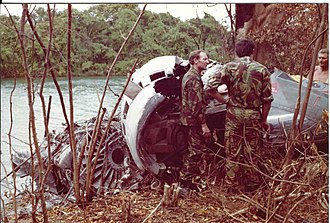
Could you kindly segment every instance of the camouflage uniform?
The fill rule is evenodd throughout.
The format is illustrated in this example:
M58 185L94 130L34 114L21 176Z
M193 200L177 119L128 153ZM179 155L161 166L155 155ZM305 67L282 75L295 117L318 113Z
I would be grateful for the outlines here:
M187 153L183 156L183 167L180 174L180 178L184 183L182 184L189 184L184 186L190 187L192 182L193 185L199 184L200 180L202 161L202 155L205 148L205 144L202 131L202 124L205 123L205 115L206 105L205 94L203 90L203 84L200 76L194 68L190 68L190 69L184 76L182 82L182 90L181 94L182 106L181 110L180 119L182 125L187 126L188 130L188 149ZM196 189L195 187L190 189Z
M259 153L261 121L261 107L263 103L270 103L273 99L270 78L270 74L265 66L257 62L253 61L250 57L246 56L238 59L225 65L221 70L219 75L213 77L209 82L207 88L214 89L221 84L226 84L228 88L228 93L229 99L227 105L225 139L225 144L227 160L226 167L227 170L226 181L230 186L237 186L244 190L248 190L260 185L262 180L260 174L247 166L253 166L258 168L257 158ZM239 163L244 165L239 165Z

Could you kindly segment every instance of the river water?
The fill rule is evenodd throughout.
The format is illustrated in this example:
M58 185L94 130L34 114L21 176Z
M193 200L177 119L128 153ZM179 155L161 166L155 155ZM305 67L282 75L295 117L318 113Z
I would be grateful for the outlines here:
M104 88L106 81L106 77L81 77L73 79L74 122L83 121L96 116L98 111ZM12 105L12 111L13 120L11 134L12 149L15 151L29 151L29 131L28 127L29 115L29 111L27 93L27 87L25 79L18 79L16 82L16 87L13 92ZM1 179L11 172L11 165L9 151L9 139L8 135L10 126L10 95L14 85L14 79L1 80L1 175ZM64 127L65 122L58 94L52 79L48 78L45 84L43 94L45 101L47 107L48 105L49 96L52 96L51 106L49 118L49 131L55 130L58 134ZM110 115L124 87L126 77L122 76L110 77L106 95L103 102L103 107L107 109L108 115ZM44 130L44 126L41 103L39 94L40 82L35 82L35 100L34 105L37 133L39 142L43 142ZM63 95L68 120L70 118L69 103L68 82L67 78L57 79ZM5 198L4 194L12 189L12 178L10 177L1 182L1 197ZM17 178L18 189L22 189L21 184L26 184L27 178Z

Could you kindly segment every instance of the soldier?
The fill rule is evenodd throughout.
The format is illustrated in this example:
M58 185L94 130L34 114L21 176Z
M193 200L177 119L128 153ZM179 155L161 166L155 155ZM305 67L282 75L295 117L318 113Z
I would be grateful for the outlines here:
M180 181L182 186L188 189L195 190L199 190L201 185L200 175L203 173L201 168L202 164L203 151L205 151L205 138L210 138L211 133L206 124L205 117L206 104L205 93L203 90L203 84L201 78L202 71L204 71L209 63L209 59L206 53L200 50L197 50L190 53L189 60L191 67L189 71L184 76L182 80L181 101L181 107L180 120L182 125L187 126L188 132L188 149L186 154L184 154L183 161L184 165L180 173Z
M257 157L262 130L269 130L269 126L267 122L267 118L273 99L271 88L270 74L265 66L253 60L252 56L256 45L250 40L242 40L236 43L235 50L238 58L224 65L219 75L212 78L206 88L209 94L221 102L225 99L216 90L220 84L226 84L228 89L228 95L225 134L225 147L227 159L226 166L227 173L224 181L228 184L229 188L234 188L243 192L247 192L255 189L260 186L262 178L259 175L253 168L257 168Z
M329 65L328 56L328 49L321 49L318 54L318 60L319 64L316 66L315 67L313 79L315 81L319 81L327 84L329 83L328 78L329 80L329 73L328 69Z

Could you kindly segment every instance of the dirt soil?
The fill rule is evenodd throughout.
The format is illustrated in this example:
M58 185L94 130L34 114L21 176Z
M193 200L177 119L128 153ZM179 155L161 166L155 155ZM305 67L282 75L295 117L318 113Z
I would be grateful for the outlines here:
M261 190L258 194L248 196L243 194L231 195L226 194L224 188L215 185L203 192L184 199L180 198L176 207L164 207L161 203L163 196L162 191L148 190L136 192L122 191L118 191L114 194L101 197L95 197L90 204L86 204L84 208L79 207L73 203L64 205L58 205L48 210L48 222L60 223L73 222L143 222L155 223L158 222L164 223L183 222L263 222L272 215L272 210L279 206L275 216L268 222L284 222L284 218L287 217L289 222L312 223L328 223L329 211L322 206L318 196L313 196L307 197L301 196L297 198L287 199L282 202L267 202L269 197L267 194L261 194ZM31 214L19 216L18 221L24 223L33 222ZM268 206L269 213L265 212L257 205ZM38 222L42 222L43 215L39 212L37 215ZM5 218L5 222L14 222L13 216ZM289 209L293 209L291 213Z

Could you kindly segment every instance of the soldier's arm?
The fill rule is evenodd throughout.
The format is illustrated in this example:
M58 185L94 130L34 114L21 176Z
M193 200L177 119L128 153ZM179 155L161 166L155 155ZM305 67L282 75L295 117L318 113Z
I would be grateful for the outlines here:
M271 102L273 101L272 88L271 84L270 75L271 75L267 69L265 69L262 95L261 100L262 100L261 117L261 125L263 129L267 131L269 130L269 126L267 123L267 117L271 108Z
M228 102L227 101L224 96L223 96L215 89L210 91L207 93L219 102L224 104Z
M268 103L264 103L262 106L262 123L266 123L267 121L267 117L269 113L271 107L271 103L270 102Z
M207 93L212 97L218 101L218 102L223 103L227 103L227 99L222 95L219 93L218 88L218 87L224 83L225 82L223 82L225 78L222 76L224 75L223 73L226 68L226 66L224 66L219 74L215 75L216 76L211 77L206 88L205 88Z
M269 113L271 107L271 103L264 103L262 106L262 111L261 118L262 118L261 122L261 126L262 130L267 131L269 131L269 124L267 122L267 117Z
M189 111L191 119L194 119L196 123L201 124L205 123L205 116L203 110L203 86L196 80L191 80L187 82L187 89L189 101L188 100L189 108L190 111Z

